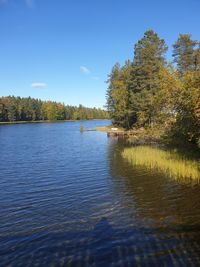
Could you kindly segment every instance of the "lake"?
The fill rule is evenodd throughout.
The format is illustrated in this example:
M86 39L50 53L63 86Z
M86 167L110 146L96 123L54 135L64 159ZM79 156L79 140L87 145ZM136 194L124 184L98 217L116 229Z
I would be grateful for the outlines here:
M5 125L0 126L0 144L1 150L0 173L0 266L130 266L200 266L200 185L198 180L173 179L171 175L138 166L133 166L121 156L123 149L128 145L116 139L107 137L106 133L93 131L80 133L80 122L66 122L64 123L48 123ZM111 124L110 121L84 121L83 126L88 129Z

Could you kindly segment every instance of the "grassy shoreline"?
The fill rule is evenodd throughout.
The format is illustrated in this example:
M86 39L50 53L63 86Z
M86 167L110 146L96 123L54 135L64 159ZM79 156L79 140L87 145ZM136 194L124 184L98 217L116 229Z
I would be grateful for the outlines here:
M104 132L108 134L108 136L114 136L115 138L124 139L127 143L128 144L132 146L144 146L165 147L171 149L176 149L180 152L181 152L190 156L195 155L195 158L196 157L200 158L200 147L184 139L167 135L164 128L163 129L154 127L150 128L135 128L128 130L122 128L118 128L119 134L120 135L115 135L116 131L112 131L113 125L109 125L111 126L101 127L96 127L96 131L99 131ZM113 135L111 134L114 133Z
M145 146L136 146L129 148L125 148L122 153L122 157L134 167L144 167L150 171L154 171L161 172L167 175L171 178L185 180L183 179L198 180L199 182L200 177L200 173L199 164L197 160L193 160L186 157L178 153L177 150L167 150L161 149L157 147Z

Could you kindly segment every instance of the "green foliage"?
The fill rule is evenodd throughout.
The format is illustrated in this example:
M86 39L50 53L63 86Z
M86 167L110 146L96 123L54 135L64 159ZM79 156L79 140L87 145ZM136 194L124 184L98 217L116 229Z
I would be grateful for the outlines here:
M131 98L130 99L131 104L131 108L136 115L137 119L137 124L143 126L146 124L152 125L154 118L154 103L153 99L159 88L158 76L160 68L165 65L165 59L164 55L167 50L167 47L164 40L159 38L157 34L154 31L150 30L144 33L144 37L140 40L138 42L135 46L133 65L129 85Z
M131 73L131 82L130 87L132 92L135 93L141 92L143 90L151 91L156 89L157 85L157 75L161 66L165 65L165 52L167 51L167 47L164 40L159 38L157 34L154 31L150 30L144 33L144 37L140 40L138 42L135 46L134 54L133 67Z
M105 110L94 108L87 108L81 105L79 107L71 106L67 106L61 103L50 101L42 101L37 99L29 98L31 97L25 98L16 97L12 96L6 97L0 97L0 122L24 121L28 121L51 120L51 121L58 120L72 120L76 119L80 120L89 119L103 119L108 118L108 114Z
M194 63L195 71L196 71L200 72L200 43L199 46L194 52Z
M184 34L180 35L173 47L174 49L173 53L175 65L174 67L169 63L166 62L165 55L167 48L164 40L159 38L154 31L150 30L145 32L144 36L135 46L133 62L128 61L121 67L118 63L114 66L108 80L109 85L107 93L107 107L114 124L127 128L139 127L164 129L166 135L171 138L179 138L200 145L200 48L197 42L192 40L190 35Z
M114 124L116 124L126 128L130 127L131 121L133 118L132 114L130 110L130 98L129 85L131 66L130 61L127 61L125 65L121 69L119 64L117 62L113 68L110 76L108 82L109 82L109 86L107 92L107 106L108 110L111 115L114 122Z
M173 126L172 131L176 136L180 135L190 141L190 142L197 143L200 137L200 75L196 73L192 72L187 74L184 78L181 89L178 95L174 104L174 107L176 111L176 121Z
M195 69L195 50L194 50L197 43L197 42L192 40L190 35L188 34L180 34L178 39L174 45L173 46L174 49L173 52L174 61L177 65L177 69L179 72L182 77L187 71L191 71Z

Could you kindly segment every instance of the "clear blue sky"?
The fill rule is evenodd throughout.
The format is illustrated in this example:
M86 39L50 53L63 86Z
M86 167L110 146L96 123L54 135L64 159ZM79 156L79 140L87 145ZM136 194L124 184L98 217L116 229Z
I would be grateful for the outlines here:
M177 38L179 33L191 33L194 39L200 40L200 0L169 0L165 1L157 0L0 0L0 95L30 96L37 98L54 100L76 105L80 103L86 106L93 106L102 107L105 103L106 82L107 76L115 62L123 63L128 58L133 59L133 46L143 35L144 31L151 28L155 30L166 42L169 47L168 58L171 59L171 46Z

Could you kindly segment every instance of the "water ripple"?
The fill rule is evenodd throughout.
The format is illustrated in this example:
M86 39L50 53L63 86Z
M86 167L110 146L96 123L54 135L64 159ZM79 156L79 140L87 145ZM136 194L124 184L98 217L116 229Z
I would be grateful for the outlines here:
M159 174L157 175L145 169L133 169L119 157L125 145L107 138L106 134L97 132L79 133L80 123L69 123L1 126L0 137L1 154L4 158L0 162L0 260L0 266L126 266L200 266L200 225L200 204L199 200L200 192L200 185L180 184ZM100 121L84 122L86 128L93 128L98 125L104 125L111 122Z

